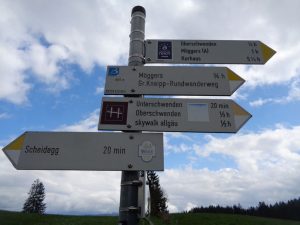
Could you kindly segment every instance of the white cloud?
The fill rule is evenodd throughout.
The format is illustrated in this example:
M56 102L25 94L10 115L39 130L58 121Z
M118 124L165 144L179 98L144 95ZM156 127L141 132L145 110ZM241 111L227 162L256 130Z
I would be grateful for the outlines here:
M21 51L16 49L9 45L0 45L0 76L1 80L0 85L0 100L4 99L11 102L15 104L20 104L28 101L27 94L31 87L31 85L26 82L27 76L22 74L22 73L27 67L22 58L23 56Z
M95 93L96 95L101 94L105 93L104 92L104 88L102 87L97 87Z
M296 1L289 1L288 5L281 3L275 5L270 1L264 1L262 4L255 1L250 2L220 1L216 2L192 1L195 9L187 14L184 11L179 15L173 12L181 6L179 2L174 2L173 7L164 7L166 16L162 22L160 19L161 10L159 10L160 4L157 4L157 8L153 9L150 6L149 13L156 15L156 18L150 18L148 29L148 33L151 38L190 39L229 39L260 40L276 50L277 52L265 65L257 66L227 65L247 81L244 86L255 88L257 86L277 84L282 84L291 80L298 76L299 66L300 43L299 40L300 32L296 21L300 19L296 10L300 3ZM285 17L278 17L282 12L283 7L285 10ZM169 1L162 4L168 5ZM260 5L259 10L256 4Z
M192 151L192 147L184 143L178 144L173 144L173 141L177 139L180 143L180 140L186 141L190 141L192 140L189 136L179 132L174 132L170 133L165 133L164 136L164 148L165 154L176 153L182 153L190 151Z
M0 113L0 119L7 119L11 117L12 116L6 113Z
M250 102L249 104L254 107L258 107L266 104L272 102L274 102L274 99L270 98L264 99L260 98L256 100Z
M299 101L300 99L300 79L296 79L298 80L293 81L290 88L288 95L285 100L287 101L285 102L296 101L294 100Z
M194 204L190 202L189 201L186 205L185 211L188 211L192 209L193 208L197 207L199 205Z
M282 104L286 104L293 101L299 101L300 99L300 79L296 79L291 82L287 96L282 97L278 98L268 98L264 99L260 98L249 103L251 106L258 107L269 103Z
M57 171L53 173L49 172L45 172L45 184L47 193L48 193L46 201L48 201L48 211L65 212L75 212L83 214L86 213L103 213L116 212L118 207L119 200L120 180L120 172L90 172L86 171L82 172L78 171L64 171Z
M47 213L74 214L93 214L117 212L119 206L120 184L120 172L66 171L27 171L15 170L3 153L0 153L0 209L13 210L21 210L32 182L38 178L44 183L46 191L46 197L45 201L47 205ZM97 131L97 126L99 113L97 109L84 119L73 125L64 125L57 129L60 131ZM4 147L0 146L1 150Z
M46 85L48 90L56 92L69 88L73 75L69 72L64 70L66 65L73 63L80 65L88 74L96 63L100 65L115 64L127 58L128 46L128 34L130 25L127 13L126 16L128 22L126 27L118 21L124 21L125 12L123 14L117 6L111 1L93 1L86 3L78 1L70 3L66 2L37 2L33 1L25 2L19 1L15 2L1 1L0 40L0 74L1 78L0 91L0 99L8 101L18 105L28 101L27 97L31 87L37 84L29 84L29 79L33 77L38 83L42 83ZM130 10L128 5L128 15Z
M178 208L174 205L173 205L169 202L167 202L167 205L169 212L173 213L174 212L178 212Z
M196 169L189 165L185 168L181 169L169 169L161 174L162 185L168 194L171 205L175 205L179 211L186 210L187 205L191 203L197 206L214 204L231 205L240 203L245 207L257 205L259 201L265 201L269 203L273 203L299 197L300 193L298 187L300 180L300 176L298 172L300 168L300 126L288 128L281 126L277 126L274 130L265 130L259 133L239 134L233 135L227 138L217 138L211 135L206 144L199 145L196 141L192 147L199 158L207 158L211 155L226 155L233 159L238 168L223 168L213 171L206 168L200 169Z
M64 73L64 64L72 63L80 65L88 74L96 63L101 66L112 64L127 64L131 8L136 4L142 4L147 10L146 24L146 38L195 39L259 39L277 50L277 54L265 66L229 66L247 80L246 85L252 87L259 85L269 85L287 82L296 77L299 71L300 35L297 22L300 18L297 10L300 5L298 1L290 0L288 4L278 3L274 5L272 1L237 2L233 1L225 1L211 2L190 0L183 3L179 1L120 1L99 1L95 0L86 2L80 1L58 1L1 1L0 37L1 55L0 66L1 70L0 99L19 104L26 102L30 87L36 84L30 84L28 79L31 75L28 71L32 70L37 81L47 85L50 90L62 91L70 86L70 75ZM282 14L282 7L286 16L277 17ZM160 20L163 15L164 20Z
M168 169L160 173L162 185L168 195L169 201L169 209L173 212L186 210L196 206L214 204L230 205L240 203L245 207L256 205L260 201L264 201L272 203L298 197L300 193L297 188L300 178L298 172L300 168L300 130L299 126L289 128L281 126L276 126L275 129L266 130L256 133L238 134L225 138L217 138L212 135L206 135L207 144L203 144L186 134L178 133L169 133L165 134L165 149L167 152L166 159L168 159L168 154L177 153L186 153L186 146L189 152L193 151L197 154L191 157L192 163L188 163L185 168L177 169ZM233 159L238 168L223 168L213 171L206 168L200 169L194 169L193 166L197 164L197 158L208 158L211 154L218 155L226 155ZM174 140L170 142L171 137L182 143L176 145Z
M13 210L21 210L31 185L35 179L39 178L44 184L46 192L46 197L45 202L47 205L47 213L74 214L94 214L116 212L118 211L120 186L120 172L67 171L19 171L15 170L3 153L0 153L0 200L0 209Z
M43 46L39 44L33 44L29 47L28 54L28 64L30 65L34 75L39 81L51 86L55 86L55 90L62 90L68 88L69 81L67 75L66 77L63 70L58 65L59 63L63 65L64 61L68 59L68 53L67 49L59 45L52 45L48 48Z
M170 154L179 153L189 155L186 166L170 168L159 174L162 186L166 192L169 200L169 208L172 212L186 210L196 205L200 206L212 204L230 205L241 203L244 207L256 205L260 201L271 203L282 201L298 197L300 194L298 186L300 179L299 171L300 167L300 126L291 127L277 126L273 129L269 129L254 133L242 133L220 138L210 135L205 135L206 144L199 141L196 135L177 133L165 135L166 160L171 159ZM34 179L39 178L45 183L47 196L48 212L74 213L118 212L120 172L38 171L16 171L5 156L1 152L0 157L0 209L20 210L29 188ZM98 112L94 111L86 118L74 125L63 125L57 130L76 131L95 131L98 121ZM211 155L218 156L229 156L236 165L212 170L197 164L199 159L208 159ZM171 136L177 141L168 141ZM15 198L17 192L19 197Z
M59 10L57 6L58 2L50 2L44 1L39 3L27 4L23 4L17 11L22 19L24 16L24 25L29 26L37 33L41 33L49 43L51 43L62 46L69 51L69 59L80 65L84 69L88 71L92 69L94 63L105 65L112 63L116 63L128 50L128 35L130 24L128 18L130 10L128 4L124 4L128 9L127 13L115 5L117 3L110 1L92 1L86 2L76 1L71 3L67 2L59 2ZM125 21L125 17L128 22L125 24L119 21ZM47 11L41 10L47 7Z
M83 131L94 132L98 130L97 128L98 124L99 116L99 110L96 110L93 112L86 118L79 122L71 125L63 125L56 129L58 131Z

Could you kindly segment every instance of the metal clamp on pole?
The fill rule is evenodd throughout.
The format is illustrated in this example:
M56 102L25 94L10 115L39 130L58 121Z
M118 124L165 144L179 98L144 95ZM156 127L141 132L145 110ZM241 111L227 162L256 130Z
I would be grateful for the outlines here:
M139 29L135 29L137 30L131 30L131 34L135 32L139 32L144 34L144 31Z
M133 180L135 181L130 181L121 183L121 187L122 186L128 185L127 186L129 185L140 186L144 183L140 180Z
M126 208L120 208L119 211L122 212L139 212L140 211L140 207L130 206Z
M128 206L128 211L131 212L136 212L136 213L140 211L140 208L138 207L130 206L129 208Z

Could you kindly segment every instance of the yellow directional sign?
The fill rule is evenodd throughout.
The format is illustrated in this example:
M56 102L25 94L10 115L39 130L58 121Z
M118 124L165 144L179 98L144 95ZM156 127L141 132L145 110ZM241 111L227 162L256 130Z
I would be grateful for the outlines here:
M277 52L260 41L254 40L150 40L145 40L145 63L161 63L184 64L264 64Z
M227 99L196 99L162 98L120 98L104 97L102 100L102 108L98 128L100 130L116 130L139 131L189 132L212 132L235 133L251 118L251 115L234 101Z
M2 149L16 169L25 170L75 170L108 171L137 170L163 170L164 166L163 159L163 135L158 133L147 134L137 133L106 133L100 132L26 132Z
M162 66L108 66L106 75L105 94L110 95L123 95L127 94L134 95L179 95L202 96L222 96L224 95L229 96L235 92L244 82L242 78L226 67L212 67Z

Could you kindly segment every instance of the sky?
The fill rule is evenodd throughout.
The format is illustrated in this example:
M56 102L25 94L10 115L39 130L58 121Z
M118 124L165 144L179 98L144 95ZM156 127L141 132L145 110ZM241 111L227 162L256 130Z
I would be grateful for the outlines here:
M127 1L113 0L68 1L0 0L0 149L26 131L83 131L96 132L104 86L107 65L127 65L128 59L131 10L135 5L143 5L146 10L146 22L145 39L241 40L260 40L278 52L264 65L225 65L247 81L230 97L252 114L252 118L235 134L185 133L181 132L164 134L165 171L159 173L161 185L168 196L168 207L171 212L179 212L197 206L240 204L244 207L255 206L261 201L271 204L278 202L300 197L300 119L300 40L299 15L300 2L296 0L275 1L199 0L131 0ZM1 150L0 157L0 209L11 210L21 210L30 187L34 180L38 178L45 184L47 213L72 214L92 214L118 212L121 172L97 171L23 171L15 169Z

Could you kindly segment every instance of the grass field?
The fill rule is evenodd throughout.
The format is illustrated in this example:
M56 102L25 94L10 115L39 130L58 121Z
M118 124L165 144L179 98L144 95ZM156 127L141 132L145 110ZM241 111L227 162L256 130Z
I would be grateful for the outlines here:
M16 212L12 212L0 211L0 225L118 225L118 217L104 216L74 216L52 215L47 215L25 214ZM169 225L300 225L300 221L281 220L248 216L233 215L219 214L206 214L202 213L200 214L171 214L170 219ZM151 219L154 225L166 225L160 219L156 218ZM148 225L148 223L144 221L140 221L140 225Z
M27 214L16 212L12 212L0 211L0 225L117 225L118 221L118 217L102 216L74 216L54 215L45 215Z
M250 216L236 215L222 214L202 213L198 213L200 214L194 213L196 214L172 214L170 220L170 225L300 225L300 221L282 220L278 219L274 219L259 217ZM152 218L152 222L156 225L165 225L158 219Z

